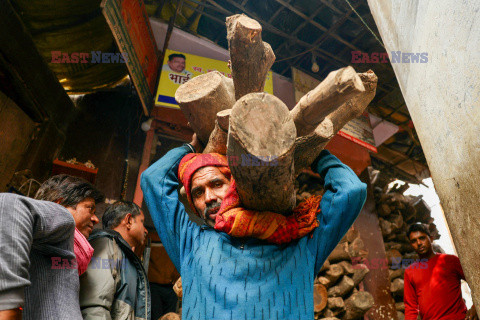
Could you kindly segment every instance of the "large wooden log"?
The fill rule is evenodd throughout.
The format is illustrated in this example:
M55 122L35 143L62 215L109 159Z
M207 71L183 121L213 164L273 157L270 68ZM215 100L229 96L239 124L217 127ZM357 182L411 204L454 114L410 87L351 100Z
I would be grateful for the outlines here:
M249 93L258 92L263 92L267 73L275 60L275 56L271 47L268 43L263 42L261 36L262 27L259 23L243 14L238 14L226 18L227 34L227 38L229 47L232 73L235 89L235 96L237 100Z
M355 270L350 262L346 261L342 261L338 263L343 269L344 270L344 274L350 276L354 274Z
M331 297L327 299L327 305L328 309L333 311L334 313L338 311L340 311L340 312L344 311L345 307L344 301L342 297Z
M336 264L331 264L329 269L325 274L325 278L329 279L330 280L330 284L332 284L336 283L338 279L342 276L343 276L344 272L343 268L340 265Z
M323 285L319 284L314 284L313 293L314 291L314 312L319 312L323 310L326 307L328 299L327 290Z
M353 290L354 286L354 282L351 278L347 276L343 276L339 283L335 286L328 289L328 296L331 297L344 297Z
M363 240L359 237L353 240L353 242L349 244L348 248L348 252L351 258L357 257L361 257L364 258L368 255L368 249L365 249L365 246Z
M369 292L364 291L360 291L351 295L345 302L345 306L346 312L342 319L343 320L355 320L362 319L363 315L374 305L374 300L372 296Z
M357 286L362 282L366 275L367 273L368 275L369 271L368 267L364 264L358 264L354 266L355 271L352 277L353 282L354 280L354 285Z
M326 78L314 89L304 95L290 112L297 128L297 137L304 136L312 133L325 118L327 116L351 99L361 93L365 92L365 89L360 78L352 67L350 66L338 70L330 72Z
M328 278L324 276L319 276L321 277L318 277L316 281L320 284L322 284L325 288L329 288L332 284L332 281Z
M208 142L203 152L204 153L217 153L221 154L226 155L227 149L228 130L229 122L229 117L232 109L227 109L217 113L217 118L215 121L215 125L214 129L211 134Z
M189 123L192 129L197 135L201 143L206 145L215 126L215 122L218 112L224 110L232 108L235 102L234 88L232 79L227 78L217 71L213 71L193 78L179 87L175 94L175 98Z
M245 208L261 211L270 211L280 213L288 213L294 208L296 198L294 187L293 157L296 132L295 127L285 104L274 96L266 93L250 93L238 100L233 107L230 117L230 125L228 135L228 148L227 153L229 165L236 182L239 196Z
M394 297L403 297L404 287L404 280L400 278L398 278L394 280L393 281L391 284L390 290L392 293Z
M402 267L399 268L394 270L390 269L389 270L389 276L391 281L392 281L397 278L403 278L405 269Z
M298 137L295 143L295 170L296 174L300 173L302 169L310 166L313 161L317 158L321 151L329 141L346 123L362 114L375 95L378 77L370 70L365 73L358 74L365 88L364 92L356 96L348 101L326 117L317 127L314 132L306 136Z
M340 261L349 260L351 259L349 254L348 251L348 246L349 246L347 242L343 242L343 243L338 244L330 254L328 258L329 261L333 263L336 262Z

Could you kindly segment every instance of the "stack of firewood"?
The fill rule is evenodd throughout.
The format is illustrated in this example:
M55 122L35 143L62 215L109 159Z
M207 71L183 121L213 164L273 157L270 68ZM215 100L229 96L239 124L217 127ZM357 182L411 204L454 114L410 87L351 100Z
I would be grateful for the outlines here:
M360 285L369 270L367 266L363 264L358 264L352 265L352 259L364 257L368 254L359 235L358 231L352 228L348 232L327 259L315 281L314 288L314 305L315 319L333 320L336 319L348 320L363 319L364 314L374 305L374 300L371 294L365 291L361 291Z
M420 222L428 225L431 234L434 239L438 239L440 237L437 229L430 214L430 209L421 197L407 196L403 195L410 185L406 184L402 185L396 184L390 188L386 186L382 188L378 187L375 188L375 196L380 228L384 239L387 261L383 267L388 267L390 276L391 283L390 290L396 303L396 307L399 320L404 319L404 312L405 308L403 300L404 278L405 269L411 264L418 261L419 257L414 251L410 244L406 234L407 229L410 224Z
M363 319L363 315L374 305L374 299L370 293L361 290L361 284L364 278L369 271L368 267L364 264L356 263L368 255L368 251L365 247L359 232L352 227L332 252L321 269L314 282L314 307L315 319L332 320L339 319L346 320ZM323 191L320 178L305 173L303 173L296 179L297 195L297 203L312 195L321 195Z

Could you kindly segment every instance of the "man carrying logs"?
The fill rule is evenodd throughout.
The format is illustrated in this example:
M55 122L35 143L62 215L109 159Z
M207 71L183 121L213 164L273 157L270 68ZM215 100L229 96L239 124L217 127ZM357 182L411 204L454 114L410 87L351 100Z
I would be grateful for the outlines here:
M351 66L331 72L318 86L303 97L291 111L278 97L263 92L267 72L276 58L269 44L262 41L260 23L243 15L227 17L227 31L233 80L216 71L195 77L178 88L175 98L195 134L191 143L170 151L142 174L141 187L154 224L167 252L181 275L183 291L182 319L314 319L313 280L328 256L358 216L366 197L366 188L353 171L324 149L329 140L349 121L362 113L375 95L377 76L371 71L358 75ZM307 167L322 176L325 192L322 197L315 195L296 206L295 176ZM190 209L204 221L201 227L190 221L178 193L181 181Z
M324 178L326 191L321 200L317 197L311 198L297 206L290 215L243 209L225 156L218 154L200 154L201 146L195 138L191 143L172 150L143 173L141 182L146 202L155 225L165 247L176 267L181 272L184 298L182 311L184 319L313 319L313 280L327 257L355 220L366 198L366 189L354 172L327 151L323 151L311 167ZM190 221L177 192L179 180L183 183L190 207L204 220L204 225L198 226Z
M409 266L405 272L404 281L405 320L416 320L419 313L422 320L464 320L479 320L474 306L468 311L462 298L461 287L461 279L466 280L458 257L452 255L435 253L432 246L433 240L426 225L418 223L410 226L407 232L407 236L412 246L419 256L421 262L416 262Z

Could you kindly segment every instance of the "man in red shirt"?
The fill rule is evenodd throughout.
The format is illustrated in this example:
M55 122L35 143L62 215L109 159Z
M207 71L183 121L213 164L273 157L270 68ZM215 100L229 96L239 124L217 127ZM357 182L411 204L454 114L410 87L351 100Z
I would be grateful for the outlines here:
M461 287L461 280L465 278L459 259L453 255L434 253L432 246L432 239L426 225L420 224L414 224L409 227L407 234L411 244L421 260L409 266L405 272L404 281L405 320L417 320L419 312L422 320L479 320L474 306L468 311L462 298Z

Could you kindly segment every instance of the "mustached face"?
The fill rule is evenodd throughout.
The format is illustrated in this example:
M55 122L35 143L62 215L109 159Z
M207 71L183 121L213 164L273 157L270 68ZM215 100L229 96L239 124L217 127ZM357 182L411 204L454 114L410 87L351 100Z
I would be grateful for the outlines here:
M221 202L216 202L212 203L209 203L205 208L203 212L203 216L202 217L208 225L214 227L217 214L220 208L221 204Z
M218 211L220 205L227 193L230 183L230 182L217 167L204 167L195 172L192 178L191 193L192 200L196 210L209 225L213 226L215 223L215 215Z

